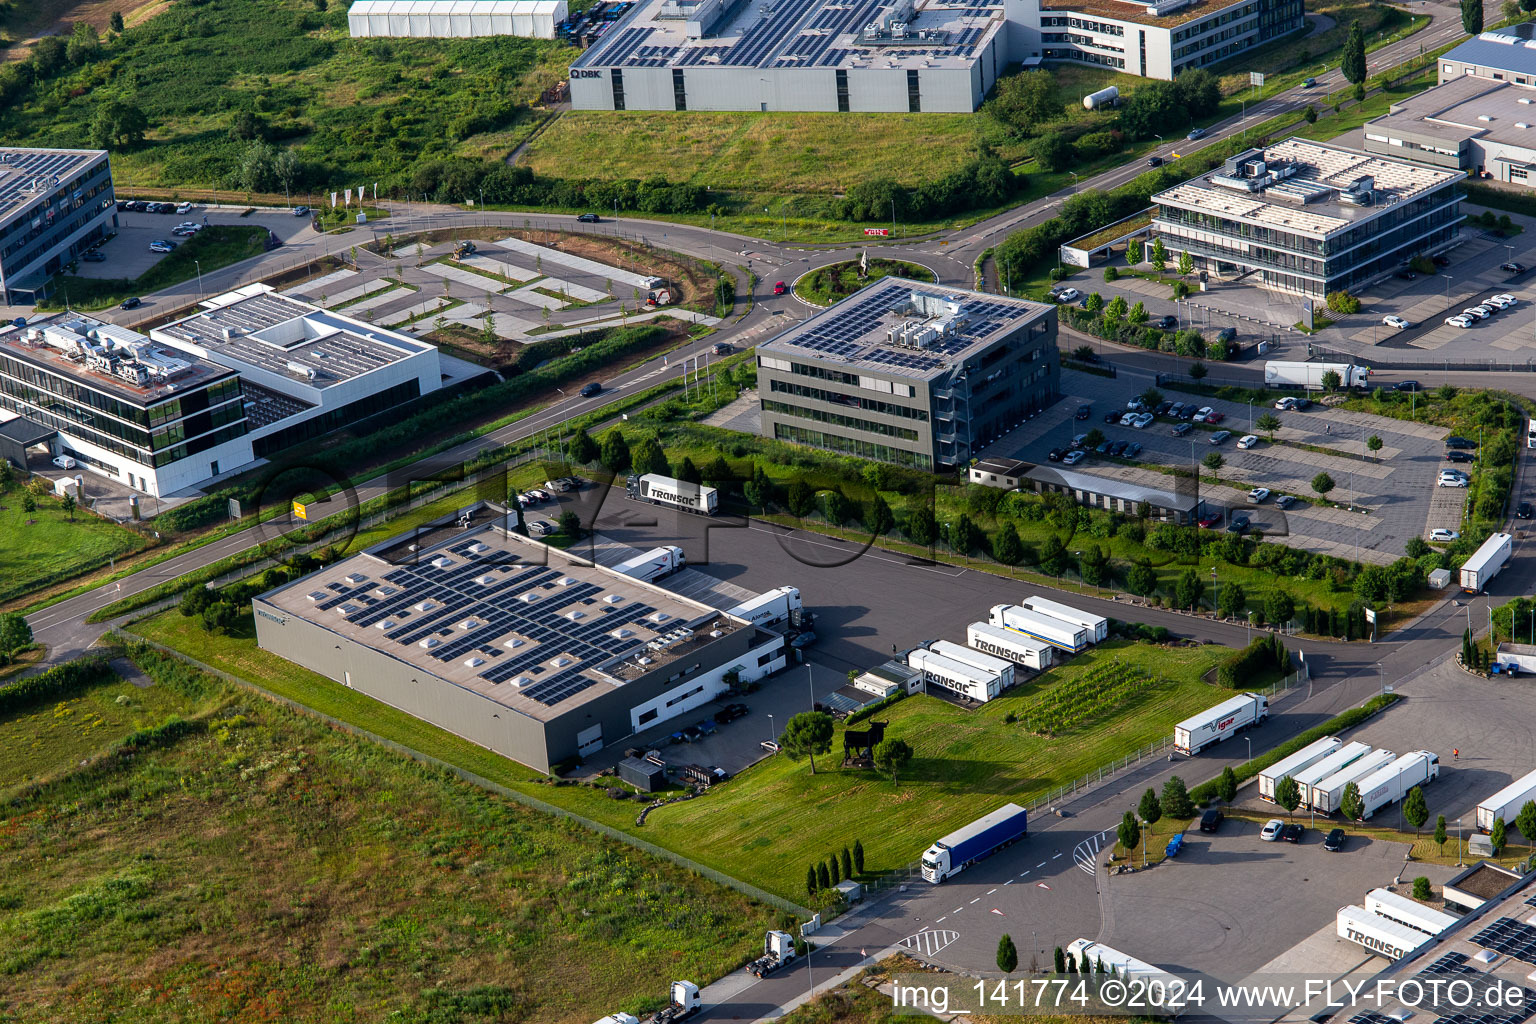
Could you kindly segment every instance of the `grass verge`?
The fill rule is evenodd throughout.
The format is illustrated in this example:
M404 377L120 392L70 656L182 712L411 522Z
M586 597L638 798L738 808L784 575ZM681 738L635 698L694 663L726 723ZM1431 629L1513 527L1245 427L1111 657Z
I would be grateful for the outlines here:
M103 279L65 274L54 279L52 297L41 304L39 308L64 309L67 301L70 308L96 310L116 305L128 297L151 293L192 279L198 275L200 266L203 274L263 253L270 233L267 228L247 225L212 225L179 243L177 248L136 279Z

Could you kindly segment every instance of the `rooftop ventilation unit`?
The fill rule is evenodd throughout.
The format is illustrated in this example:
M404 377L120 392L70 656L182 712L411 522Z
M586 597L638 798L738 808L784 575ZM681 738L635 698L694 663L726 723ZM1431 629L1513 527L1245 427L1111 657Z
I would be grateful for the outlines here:
M503 646L508 649L516 649L522 646L524 642L521 638L514 637L503 641Z
M317 602L328 599L331 595L327 592L318 590L310 592L307 596L311 602Z
M441 640L436 637L429 637L419 641L418 646L426 650L430 650L441 644Z
M1533 99L1529 97L1519 97L1517 100L1518 103L1524 105L1529 105L1533 103Z
M318 373L317 369L291 360L286 363L286 367L290 372L310 380L316 380Z
M352 573L344 576L344 582L351 586L357 586L364 583L369 579L366 575L358 573Z
M396 627L398 623L390 619L384 619L374 624L374 627L382 631L386 631Z
M620 603L625 599L621 596L616 594L608 594L601 599L604 603L612 605Z
M477 656L466 659L464 663L465 667L473 669L485 664L485 659L484 659Z
M447 568L454 564L453 560L445 556L439 556L431 561L432 566L439 568Z

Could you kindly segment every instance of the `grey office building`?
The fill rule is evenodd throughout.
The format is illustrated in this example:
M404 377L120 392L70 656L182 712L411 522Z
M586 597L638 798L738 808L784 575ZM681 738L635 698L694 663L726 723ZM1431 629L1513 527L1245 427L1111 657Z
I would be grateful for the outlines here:
M0 299L6 304L32 304L47 296L50 279L92 245L118 231L109 159L105 151L0 148Z
M1171 252L1189 252L1197 269L1206 270L1213 279L1241 280L1277 291L1321 299L1333 291L1354 291L1394 271L1405 259L1443 249L1454 240L1463 216L1460 210L1462 173L1293 138L1259 149L1250 149L1229 158L1221 169L1153 196L1153 228Z
M260 647L541 772L569 758L583 757L701 707L725 693L733 677L750 683L786 666L786 638L651 583L641 581L514 533L506 510L482 503L255 597L253 607Z
M757 347L762 434L776 439L926 470L964 464L979 450L1060 397L1056 307L1022 300L887 277L868 286Z

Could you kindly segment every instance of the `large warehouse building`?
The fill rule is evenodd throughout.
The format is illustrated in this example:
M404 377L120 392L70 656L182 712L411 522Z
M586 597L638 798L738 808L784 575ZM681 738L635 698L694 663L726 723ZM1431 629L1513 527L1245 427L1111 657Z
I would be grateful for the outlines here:
M1469 173L1529 187L1536 181L1536 88L1465 74L1391 105L1389 113L1364 125L1366 151Z
M868 286L757 347L762 434L771 438L922 469L964 464L979 450L1058 398L1060 378L1055 306L887 277Z
M89 248L117 231L115 200L109 160L106 151L0 148L0 303L26 306L47 297L50 279Z
M1523 22L1490 30L1464 42L1442 55L1439 60L1438 81L1443 83L1466 76L1478 77L1494 81L1505 81L1520 85L1536 85L1536 23Z
M357 0L348 10L349 34L355 38L385 37L458 38L500 36L555 39L557 25L567 18L567 0Z
M1460 191L1454 186L1466 176L1461 170L1441 169L1294 138L1260 149L1251 149L1229 158L1222 169L1153 196L1153 228L1170 251L1191 253L1196 267L1219 279L1243 278L1268 289L1321 299L1333 291L1358 291L1362 286L1397 269L1405 258L1436 251L1452 242L1462 217Z
M840 5L821 0L783 0L761 5L732 0L641 0L572 64L570 80L574 108L602 110L670 110L968 112L975 110L1007 65L1069 60L1167 80L1186 68L1205 66L1302 26L1302 0L1053 0L994 0L968 5L926 0L858 0Z
M470 526L460 527L458 514L384 543L253 599L259 646L543 773L561 761L583 756L694 710L725 693L731 677L753 682L786 665L785 638L653 584L646 583L512 532L508 512L483 503L465 510Z

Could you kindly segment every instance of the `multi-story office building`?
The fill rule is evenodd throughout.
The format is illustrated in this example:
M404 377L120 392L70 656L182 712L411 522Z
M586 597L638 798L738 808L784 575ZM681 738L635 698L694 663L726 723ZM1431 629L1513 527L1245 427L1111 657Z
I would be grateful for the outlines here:
M834 5L821 0L789 0L768 6L732 0L641 0L570 66L571 99L576 109L807 111L969 112L977 108L1007 65L1062 61L1094 64L1165 80L1188 68L1206 66L1302 27L1302 0L988 0L969 6L926 0L864 0Z
M1055 306L892 278L881 279L757 347L762 434L776 439L926 470L963 464L983 447L1058 398L1060 374Z
M230 368L179 352L133 331L75 313L60 313L21 327L0 328L0 407L45 429L28 440L45 439L54 455L67 455L87 469L150 495L165 495L253 461L240 376Z
M784 636L652 583L642 581L514 533L507 511L481 504L389 541L259 596L253 602L259 646L541 772L567 759L583 756L697 710L726 692L734 681L751 683L785 666L788 646Z
M115 203L109 160L106 151L0 148L0 300L7 304L31 304L46 296L50 279L92 245L117 231Z
M1222 169L1155 195L1153 227L1169 251L1190 253L1196 266L1218 279L1241 278L1269 289L1322 299L1329 292L1354 290L1396 269L1404 259L1441 249L1453 240L1461 219L1459 182L1466 176L1462 171L1430 167L1293 138L1263 149L1251 149L1228 159Z

